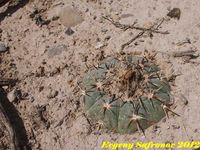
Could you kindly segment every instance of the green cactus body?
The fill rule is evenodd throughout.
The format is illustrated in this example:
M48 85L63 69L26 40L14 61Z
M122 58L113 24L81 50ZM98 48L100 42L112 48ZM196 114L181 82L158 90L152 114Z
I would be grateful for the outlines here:
M85 109L86 113L91 120L95 122L99 121L103 122L104 126L113 131L121 133L132 133L140 129L142 130L147 128L153 124L161 120L165 115L164 108L163 110L162 104L170 104L170 86L167 80L166 81L161 73L160 69L153 58L149 59L142 56L129 55L119 59L113 57L105 58L99 66L95 68L91 68L86 74L82 82L85 90L84 99Z

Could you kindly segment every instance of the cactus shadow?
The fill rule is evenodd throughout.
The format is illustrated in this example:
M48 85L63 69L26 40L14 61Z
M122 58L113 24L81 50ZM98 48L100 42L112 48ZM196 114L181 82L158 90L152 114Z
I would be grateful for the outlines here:
M0 13L0 22L4 20L8 15L8 14L11 15L17 11L19 9L25 6L29 1L30 0L21 0L19 3L19 4L12 6L8 6L6 10L5 11ZM10 1L11 0L0 0L0 7L1 7Z
M0 96L1 104L4 109L5 113L9 120L11 124L13 129L16 133L16 137L19 143L19 146L20 150L31 150L31 146L30 148L29 143L25 127L22 119L19 115L19 113L13 104L7 99L7 95L5 91L1 88L0 89Z

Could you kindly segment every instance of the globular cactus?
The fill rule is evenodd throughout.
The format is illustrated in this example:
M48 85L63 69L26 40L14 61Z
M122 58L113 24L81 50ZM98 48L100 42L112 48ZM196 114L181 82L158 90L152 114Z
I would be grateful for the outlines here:
M154 53L150 53L146 51L142 56L129 54L121 56L115 57L110 57L106 58L97 66L90 68L83 79L82 84L78 85L81 89L81 93L84 97L85 110L87 115L92 121L97 122L101 122L104 126L113 131L121 133L132 133L138 130L142 131L144 134L144 129L161 120L164 116L168 114L167 112L170 111L175 114L169 107L171 101L170 92L171 90L169 82L165 77L160 67L156 63L155 57Z

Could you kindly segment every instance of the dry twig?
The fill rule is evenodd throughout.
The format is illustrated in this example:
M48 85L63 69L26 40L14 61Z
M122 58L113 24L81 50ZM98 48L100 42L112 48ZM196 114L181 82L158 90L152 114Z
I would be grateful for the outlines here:
M188 56L192 58L195 58L199 56L199 54L196 54L196 50L185 50L187 51L183 51L173 52L172 56L175 57L181 57Z
M147 31L155 33L164 34L169 34L169 32L167 31L159 31L156 29L151 28L147 28L135 26L136 24L136 22L135 22L131 25L127 25L119 23L120 22L116 22L112 19L104 16L102 17L112 23L115 27L122 29L125 31L129 29L134 29L142 31Z
M146 32L144 31L141 32L134 37L132 39L125 43L121 46L121 50L124 50L125 47L129 45L134 41L140 37Z
M150 31L150 32L153 31L157 31L158 29L164 21L166 19L162 18L160 22L158 23L153 24L150 28L145 29L138 34L130 40L122 45L121 48L121 50L124 50L125 47L129 45L138 38L142 36L145 32Z

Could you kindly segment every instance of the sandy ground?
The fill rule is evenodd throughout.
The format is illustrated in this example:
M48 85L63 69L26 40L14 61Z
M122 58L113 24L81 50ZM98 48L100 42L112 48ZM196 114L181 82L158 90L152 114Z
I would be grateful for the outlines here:
M166 57L173 65L176 74L180 74L176 78L173 90L175 101L173 106L173 110L182 116L180 117L170 115L170 119L165 119L145 131L146 137L139 133L128 135L121 135L114 133L105 132L91 127L83 113L83 102L76 90L76 82L82 79L85 68L85 62L89 64L97 58L103 50L105 56L119 52L121 45L128 41L141 31L132 29L124 30L117 28L111 23L102 18L102 16L109 16L123 24L131 24L136 20L138 26L144 27L148 27L153 24L156 20L165 16L174 7L181 9L181 15L179 20L172 18L162 24L160 30L163 31L169 31L169 35L154 33L152 38L147 34L135 41L123 50L130 52L135 51L154 50L167 56L175 51L196 50L200 54L200 9L200 0L128 0L97 0L97 2L90 0L47 0L45 1L33 0L9 16L7 16L1 21L0 26L2 31L0 34L1 40L5 45L9 47L9 52L1 54L1 72L3 78L17 78L18 82L14 88L20 89L24 98L13 103L18 111L24 123L30 145L32 149L51 150L67 150L71 149L84 150L84 149L95 150L101 149L102 141L134 143L138 141L149 142L172 142L176 143L180 141L200 141L200 99L199 101L200 93L200 58L193 59L189 62L184 62L183 58ZM55 19L58 12L65 6L73 6L83 15L84 21L80 24L72 28L75 34L69 35L65 34L66 27L62 25L59 19ZM29 16L34 13L34 9L41 10L40 14L44 20L52 20L46 25L38 26L34 17ZM179 44L189 38L191 43ZM183 95L188 101L187 105L184 104Z

